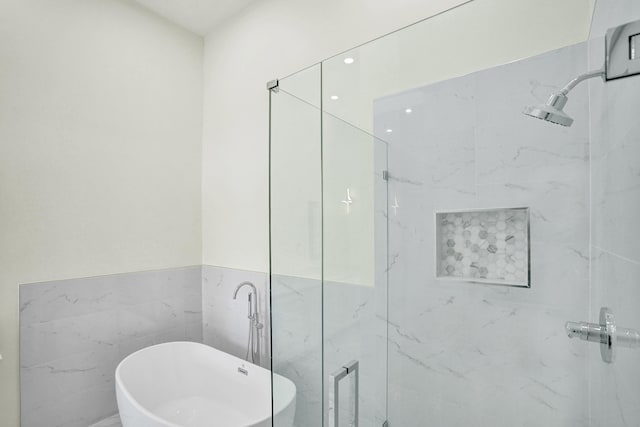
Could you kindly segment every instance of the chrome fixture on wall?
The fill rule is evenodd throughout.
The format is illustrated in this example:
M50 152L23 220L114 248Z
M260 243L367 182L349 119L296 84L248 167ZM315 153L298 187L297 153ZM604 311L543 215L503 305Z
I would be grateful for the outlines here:
M563 111L568 99L568 93L582 81L598 77L602 78L604 82L615 79L640 74L640 21L636 21L608 30L605 43L606 53L605 65L602 69L584 73L573 79L559 91L552 94L545 104L534 106L526 106L522 112L526 115L556 124L569 127L573 124L573 119Z
M259 321L258 304L258 295L255 285L250 282L246 281L239 284L236 288L233 295L233 299L236 300L239 290L246 286L250 288L250 292L248 294L248 314L247 316L250 321L247 347L246 360L257 365L260 365L261 348L260 341L260 332L264 325Z
M586 341L595 342L600 344L601 357L605 363L613 363L615 359L617 346L632 348L636 348L640 347L640 333L636 330L618 327L616 325L614 316L610 308L602 307L600 313L599 324L595 324L584 322L567 322L565 328L569 338L579 338Z
M573 124L573 119L563 111L568 99L567 95L576 85L585 80L598 77L605 79L605 70L597 70L580 75L568 83L558 92L551 95L545 104L534 106L528 106L523 109L524 114L556 124L569 127Z

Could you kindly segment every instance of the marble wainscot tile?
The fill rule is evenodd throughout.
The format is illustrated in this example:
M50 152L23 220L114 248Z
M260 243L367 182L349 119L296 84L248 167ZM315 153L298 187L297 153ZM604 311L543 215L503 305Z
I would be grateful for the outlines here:
M272 365L275 372L288 378L295 383L297 388L295 426L321 427L322 423L323 340L322 331L322 282L317 279L304 278L279 275L272 275L271 279L273 330L272 342L273 356Z
M20 291L21 410L23 426L59 426L70 427L91 425L117 412L114 384L115 368L121 359L134 351L153 344L174 340L201 341L201 268L198 266L165 270L131 273L21 285Z
M386 339L387 327L385 319L379 317L375 299L379 294L374 286L331 282L324 282L324 359L325 373L334 372L352 360L359 360L360 378L360 387L359 392L363 425L381 425L386 419ZM330 385L327 379L325 383L325 398L328 399L328 392ZM344 407L349 408L348 399L352 397L345 393L346 402ZM386 288L386 282L382 285Z
M260 320L264 325L261 337L261 365L266 368L270 367L269 357L270 353L270 323L268 281L268 275L263 272L257 272L204 265L202 269L202 298L203 342L225 352L244 359L246 358L249 324L247 309L248 288L241 289L235 301L233 297L234 291L239 284L246 281L253 283L257 288Z

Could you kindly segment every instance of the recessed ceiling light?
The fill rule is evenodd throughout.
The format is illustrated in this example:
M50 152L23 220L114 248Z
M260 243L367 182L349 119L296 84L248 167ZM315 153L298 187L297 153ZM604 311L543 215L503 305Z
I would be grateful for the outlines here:
M336 95L333 95L329 97L331 98L329 99L333 100L337 100L340 98Z
M354 58L350 57L348 57L344 59L344 63L347 64L351 64L355 62Z
M412 113L412 109L410 108L406 108L405 111L406 114L410 114Z
M389 128L387 129L386 130L387 133L392 133L393 131L393 130Z

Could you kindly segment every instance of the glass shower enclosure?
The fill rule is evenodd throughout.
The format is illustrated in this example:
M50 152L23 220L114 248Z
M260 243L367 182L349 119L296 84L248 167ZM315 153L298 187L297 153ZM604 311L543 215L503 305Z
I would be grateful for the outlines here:
M634 222L640 211L640 57L640 24L621 25L640 18L640 7L632 1L565 2L542 5L523 1L475 0L270 83L270 204L272 369L296 383L295 426L623 426L640 425L640 309L640 240ZM617 55L627 63L625 76L615 75L611 60ZM276 420L273 425L290 427L292 420ZM274 409L278 407L278 389L273 390ZM540 22L545 22L545 39L540 38ZM590 72L588 80L572 79Z

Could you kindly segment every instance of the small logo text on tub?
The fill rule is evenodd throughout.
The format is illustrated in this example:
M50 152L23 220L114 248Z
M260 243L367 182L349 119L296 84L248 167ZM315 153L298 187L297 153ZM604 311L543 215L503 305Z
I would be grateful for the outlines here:
M238 367L238 372L244 375L248 375L248 370L243 368L244 367Z

